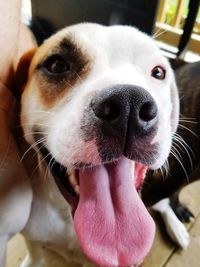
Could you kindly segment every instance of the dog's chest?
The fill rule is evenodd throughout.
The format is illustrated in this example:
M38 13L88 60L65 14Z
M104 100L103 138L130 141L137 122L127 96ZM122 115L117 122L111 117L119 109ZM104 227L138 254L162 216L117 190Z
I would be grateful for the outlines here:
M33 240L41 242L49 245L53 244L66 247L72 249L77 246L77 242L76 235L74 229L71 215L70 208L68 204L64 199L60 193L52 177L48 175L45 179L40 177L35 178L33 184L33 199L32 208L30 216L28 223L24 232L27 236Z

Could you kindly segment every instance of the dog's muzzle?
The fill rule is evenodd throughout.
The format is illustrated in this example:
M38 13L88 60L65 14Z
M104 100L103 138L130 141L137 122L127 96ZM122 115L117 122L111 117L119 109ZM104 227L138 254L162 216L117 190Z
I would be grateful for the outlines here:
M154 223L143 204L137 192L138 188L138 181L140 186L144 179L147 167L152 160L155 160L156 150L155 145L151 142L156 133L158 122L158 116L157 105L149 93L142 88L128 85L117 85L98 92L90 101L84 113L81 128L81 134L86 140L95 140L99 154L102 160L101 164L92 164L92 155L91 158L91 166L84 165L84 162L75 162L73 170L68 171L67 168L55 160L48 149L41 145L40 150L52 173L61 192L71 206L72 210L75 230L81 247L87 257L94 262L101 266L129 266L133 263L138 263L142 260L149 250L153 241L155 229ZM73 188L72 176L75 178L76 184L79 188L79 195L75 190L75 185ZM134 159L134 165L131 165L130 159Z
M144 163L149 163L150 159L155 158L151 155L157 149L152 147L149 150L149 160L146 157L145 160L142 156L145 143L148 147L156 133L158 126L158 111L157 106L152 96L146 90L141 87L123 84L119 84L102 90L95 95L90 101L89 108L86 110L88 121L82 124L86 126L81 128L85 132L85 136L95 137L97 145L103 162L108 161L121 156L122 154L131 159L135 160L139 160ZM105 149L109 147L109 151ZM107 158L103 158L105 154ZM103 140L103 146L102 147L102 139Z

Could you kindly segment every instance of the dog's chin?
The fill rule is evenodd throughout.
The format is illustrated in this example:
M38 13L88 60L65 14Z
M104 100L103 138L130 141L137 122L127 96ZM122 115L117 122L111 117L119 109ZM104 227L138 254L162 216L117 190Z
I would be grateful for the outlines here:
M154 223L143 204L137 192L140 188L145 176L147 168L145 165L138 162L132 162L124 156L102 164L97 166L91 164L77 163L74 170L69 170L54 159L46 148L44 147L40 149L44 157L48 166L51 166L51 171L60 191L71 207L74 223L75 230L81 247L86 256L95 263L101 266L129 266L141 262L148 252L152 244L154 235ZM54 160L54 164L50 165Z

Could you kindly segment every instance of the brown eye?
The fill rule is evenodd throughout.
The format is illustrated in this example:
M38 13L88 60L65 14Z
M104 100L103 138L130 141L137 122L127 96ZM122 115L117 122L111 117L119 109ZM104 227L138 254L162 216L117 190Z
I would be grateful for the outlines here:
M156 79L160 80L164 80L166 75L166 71L161 67L159 66L157 66L153 68L151 72L151 76L155 78Z
M47 71L52 74L62 74L67 72L70 71L70 65L62 58L58 56L52 56L50 57L45 61L44 66Z

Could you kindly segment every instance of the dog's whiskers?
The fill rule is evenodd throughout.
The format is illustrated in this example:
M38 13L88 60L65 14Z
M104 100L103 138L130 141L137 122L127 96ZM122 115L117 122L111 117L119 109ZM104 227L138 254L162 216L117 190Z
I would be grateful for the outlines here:
M186 119L182 118L184 119L179 119L179 121L185 123L198 124L198 122L194 120L195 121L188 120L190 119ZM178 123L178 125L179 125L179 124Z
M170 167L169 166L169 162L167 158L164 163L160 168L153 170L153 175L157 175L158 172L160 172L161 176L163 179L164 181L170 174L170 170L169 172Z
M55 159L52 157L50 152L43 158L43 162L47 157L51 156L51 159L48 163L48 165L46 165L46 169L44 177L44 181L48 180L47 179L47 176L48 174L51 175L51 172L50 171L53 166L55 162ZM51 165L52 162L52 167Z
M180 116L179 121L181 119L182 120L186 119L187 120L192 120L197 122L197 118L193 117L188 117L182 114L180 114Z
M37 131L35 132L30 132L26 134L23 135L23 137L25 137L36 134L42 134L43 136L44 132L42 131Z
M187 144L183 142L185 142L185 141L180 139L179 137L175 136L174 139L175 142L173 143L179 147L182 146L182 147L186 153L189 159L191 167L192 170L193 168L193 164L191 156L188 150L189 148L194 158L194 154L191 148L190 149L189 145L187 150ZM178 145L179 143L180 145L180 146Z
M164 180L165 176L163 170L163 169L162 165L159 169L162 177Z
M45 111L39 110L41 111L36 111L26 112L24 115L23 113L19 116L23 117L27 116L29 114L40 113L50 115L57 115L53 112L49 111Z
M181 145L179 145L179 142L177 138L176 140L175 136L173 140L173 145L171 145L178 148L176 149L182 152L183 154L185 150L183 149Z
M196 137L199 138L197 134L187 127L181 124L178 124L179 127L184 129L188 131Z
M69 82L65 81L65 82L71 89L75 89L73 87Z
M49 127L50 129L51 126L47 124L37 123L38 124L32 123L25 123L20 125L17 127L21 127L22 125L22 127L27 126L40 126Z
M51 170L56 162L55 159L52 157L52 159L51 159L49 166ZM53 162L51 163L51 162ZM53 160L53 161L52 161Z
M39 144L43 144L45 140L46 141L47 140L47 136L43 137L35 142L25 151L20 160L21 163L25 157L30 150L33 149L40 150L38 147Z
M152 38L153 40L165 33L168 31L166 30L159 29L153 34Z
M59 166L60 170L61 173L62 171L65 167L64 166L60 164L60 168ZM64 160L64 155L63 158Z
M164 181L166 179L169 174L169 164L167 159L164 164L158 169L154 171L154 174L156 174L159 170Z
M38 164L37 165L32 172L31 175L33 175L33 174L36 170L40 168L40 167L47 157L51 155L50 151L44 158L43 156L41 160L39 156L38 159ZM44 178L45 181L45 179L48 166L46 166L46 170ZM41 148L45 146L43 144L43 146Z
M182 162L183 160L182 155L181 154L175 146L175 142L174 144L172 144L171 148L172 148L175 153L176 151L176 154Z
M169 162L167 158L165 162L163 165L163 167L165 171L166 177L170 175L169 166Z
M83 81L79 74L75 71L74 72L75 74L78 78L80 82L81 85L83 82Z
M185 173L186 177L186 178L189 184L189 178L186 170L183 164L176 153L176 150L174 150L174 147L171 147L171 149L170 154L175 157L175 158L178 162L182 168L184 173Z
M176 133L174 136L175 140L180 140L178 141L182 144L181 145L185 144L183 145L187 148L188 148L195 160L196 157L193 151L189 145L187 143L182 137L180 134Z

